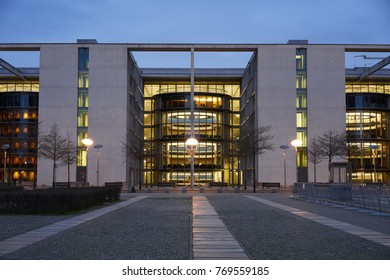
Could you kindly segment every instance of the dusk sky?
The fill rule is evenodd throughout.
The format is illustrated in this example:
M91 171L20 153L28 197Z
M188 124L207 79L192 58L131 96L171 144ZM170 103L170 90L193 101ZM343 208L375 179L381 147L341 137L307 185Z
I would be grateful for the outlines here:
M235 0L198 0L194 1L178 0L8 0L0 0L0 43L73 43L80 38L94 38L100 43L275 43L285 44L289 39L308 39L309 43L330 44L347 43L390 44L390 0L302 0L298 1L280 0ZM212 54L197 54L196 67L244 67L251 54L224 53ZM135 54L140 67L164 66L188 67L189 57L188 53L172 54L148 54ZM38 55L31 59L27 56L17 59L11 54L0 52L0 56L18 66L30 66L38 63Z

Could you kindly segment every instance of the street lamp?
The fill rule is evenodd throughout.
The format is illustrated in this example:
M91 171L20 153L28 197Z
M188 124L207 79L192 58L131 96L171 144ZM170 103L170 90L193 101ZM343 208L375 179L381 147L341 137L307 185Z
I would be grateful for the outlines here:
M281 145L280 148L281 149L283 150L284 166L284 185L285 189L287 187L286 180L286 150L290 148L289 147L288 145Z
M99 186L99 162L100 154L99 149L103 148L103 145L99 144L95 145L94 147L97 151L97 172L96 170L97 178L97 186Z
M194 186L194 151L196 147L198 144L198 140L192 137L186 140L186 146L190 149L191 153L191 157L190 172L191 172L190 176L190 184L191 190Z
M7 151L8 147L9 149L9 144L4 144L0 147L4 150L4 183L5 183L7 179L6 172L6 163L7 155L6 157Z
M86 163L85 180L85 185L87 188L88 184L88 154L89 146L93 144L93 140L89 139L90 138L88 138L82 139L82 145L83 143L86 147Z
M378 149L378 145L369 145L369 147L372 151L373 149L374 157L375 155L374 160L374 183L378 182L377 181L377 177L376 166L377 153L376 150Z
M298 150L297 148L301 146L302 146L302 140L298 139L293 139L295 140L291 141L291 145L295 148L296 154L296 183L298 183L298 176L299 178L298 174L299 172L298 165Z

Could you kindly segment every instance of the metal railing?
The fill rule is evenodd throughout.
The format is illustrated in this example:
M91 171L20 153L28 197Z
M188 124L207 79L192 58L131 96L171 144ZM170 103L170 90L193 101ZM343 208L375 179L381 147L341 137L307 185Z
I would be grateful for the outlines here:
M295 198L319 202L337 204L354 207L376 210L377 211L390 212L390 187L388 186L375 185L357 186L353 186L349 184L337 184L303 183L295 183L293 191Z

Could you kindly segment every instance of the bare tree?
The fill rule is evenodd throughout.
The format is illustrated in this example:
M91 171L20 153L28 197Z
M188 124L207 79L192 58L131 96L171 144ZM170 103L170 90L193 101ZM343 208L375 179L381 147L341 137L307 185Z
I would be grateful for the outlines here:
M340 144L343 150L342 157L346 159L348 163L348 179L350 183L352 180L352 164L351 162L353 158L362 158L362 150L358 143L352 143L348 141L346 132L345 134L344 132L340 137Z
M234 188L234 174L235 170L240 170L240 163L239 158L242 153L240 150L240 137L239 133L234 133L229 141L226 142L228 146L225 150L226 151L224 155L225 159L229 159L229 163L231 167L232 180L232 184ZM237 184L239 188L240 185L240 172L238 172L238 180ZM234 167L237 166L236 168Z
M328 130L325 132L317 138L318 140L319 156L328 159L328 178L330 183L332 181L331 176L331 163L334 157L339 156L344 156L345 152L345 150L342 145L343 141L344 140L341 140L343 136L335 131L333 130Z
M138 170L139 189L141 189L142 181L142 175L144 160L148 160L148 159L153 157L154 155L153 143L150 141L146 141L136 134L137 133L132 132L130 134L130 138L128 142L122 142L122 149L124 154L126 158L130 160L131 167L135 170ZM135 192L134 186L132 186L132 192Z
M67 136L65 140L64 151L64 156L61 160L61 162L65 165L67 165L67 171L68 187L70 187L70 166L76 163L77 161L77 148L72 139L69 133L70 132L67 132Z
M50 133L39 138L38 156L48 159L53 160L53 188L55 188L56 177L55 176L57 166L57 162L61 162L65 155L66 139L60 135L60 129L55 122L50 128Z
M271 127L269 126L265 126L257 128L247 130L241 130L241 136L238 143L239 149L241 153L247 157L252 157L253 182L253 192L256 192L256 157L265 153L266 151L274 149L272 141L273 135L269 134Z
M313 137L310 142L309 144L308 151L308 160L313 163L314 169L314 182L316 182L316 171L317 171L316 167L319 162L321 162L322 159L320 155L320 150L318 140L316 137Z

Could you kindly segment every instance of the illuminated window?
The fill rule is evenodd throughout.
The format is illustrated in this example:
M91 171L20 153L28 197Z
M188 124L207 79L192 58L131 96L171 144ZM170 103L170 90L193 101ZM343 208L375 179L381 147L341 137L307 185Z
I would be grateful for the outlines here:
M78 126L81 127L88 127L88 111L79 111L78 116Z
M297 120L297 127L300 128L307 127L307 123L306 112L297 112L296 116Z
M305 93L297 92L296 99L296 107L299 108L307 108L307 102L306 95Z
M306 89L307 85L306 87L306 73L297 73L296 78L296 88L299 89Z
M88 88L89 86L89 74L87 73L79 73L79 78L78 82L79 88Z
M78 101L78 107L85 108L89 107L88 106L88 92L79 92Z

